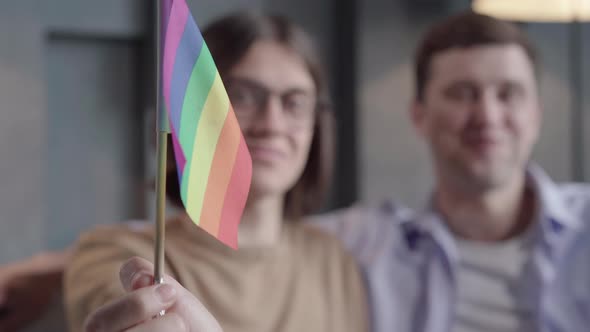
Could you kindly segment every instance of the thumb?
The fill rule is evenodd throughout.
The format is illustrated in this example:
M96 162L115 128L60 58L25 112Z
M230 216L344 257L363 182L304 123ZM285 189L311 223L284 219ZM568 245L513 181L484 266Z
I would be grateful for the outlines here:
M123 288L128 292L153 285L153 264L142 258L134 257L124 262L120 269L119 276Z

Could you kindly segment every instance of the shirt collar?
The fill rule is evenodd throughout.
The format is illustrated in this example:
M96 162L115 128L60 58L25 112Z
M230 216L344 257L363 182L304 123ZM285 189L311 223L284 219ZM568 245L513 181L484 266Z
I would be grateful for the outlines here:
M527 185L532 186L538 203L538 212L537 216L543 233L548 234L560 233L563 229L574 230L579 230L582 226L582 220L573 213L572 209L568 206L568 202L561 189L545 172L542 168L535 164L531 163L526 169L527 181ZM442 244L452 242L452 236L446 225L434 208L433 194L429 196L423 210L417 215L415 227L422 232L429 234Z
M535 192L539 203L539 211L540 221L543 228L543 232L548 232L553 233L561 231L563 229L579 230L582 226L583 219L576 215L568 202L567 197L564 195L563 190L559 185L552 181L542 168L532 163L527 170L527 174L529 181Z

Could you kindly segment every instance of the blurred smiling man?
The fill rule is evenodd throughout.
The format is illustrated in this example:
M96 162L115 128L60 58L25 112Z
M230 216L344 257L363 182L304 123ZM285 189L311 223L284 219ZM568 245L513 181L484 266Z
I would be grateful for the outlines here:
M580 184L563 185L554 183L540 168L530 162L531 152L538 138L542 120L542 109L539 100L536 54L523 32L517 26L467 11L434 25L419 45L415 61L416 92L410 113L416 130L429 147L435 175L435 183L429 203L423 211L414 211L388 203L375 207L356 207L319 218L319 222L341 236L360 262L367 282L374 331L431 332L509 332L523 331L572 332L589 331L590 321L590 188Z

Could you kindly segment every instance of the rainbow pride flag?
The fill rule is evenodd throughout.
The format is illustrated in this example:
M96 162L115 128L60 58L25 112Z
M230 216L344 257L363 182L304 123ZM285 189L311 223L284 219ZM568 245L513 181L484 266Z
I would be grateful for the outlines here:
M210 52L190 12L185 0L161 0L161 49L162 93L169 122L178 172L182 200L186 210L194 223L230 247L237 249L237 231L249 191L252 172L251 158L225 89Z

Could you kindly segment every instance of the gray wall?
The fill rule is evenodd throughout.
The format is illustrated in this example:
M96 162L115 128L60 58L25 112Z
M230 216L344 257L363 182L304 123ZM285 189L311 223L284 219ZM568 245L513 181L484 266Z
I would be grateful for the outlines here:
M360 198L364 201L392 197L415 207L422 205L430 191L432 179L427 150L412 128L408 114L408 108L413 91L412 62L413 53L419 39L431 22L463 8L468 8L468 1L454 0L445 1L449 6L429 11L410 10L405 1L368 0L360 2L358 81L359 104L358 108L359 154ZM570 133L571 122L568 56L568 28L560 24L530 24L525 27L538 48L544 64L541 85L541 93L545 109L543 130L533 158L558 180L570 180L572 176L572 145ZM584 66L584 94L589 93L590 63L586 62ZM586 175L590 175L590 154L584 154ZM590 41L585 44L586 60L590 51ZM585 111L590 110L588 98L585 99ZM586 129L590 124L590 119L585 116ZM588 41L588 26L583 39ZM590 137L586 134L585 141L589 142ZM423 3L434 3L428 0L422 0Z
M581 58L582 66L581 70L582 74L582 108L584 111L584 137L583 135L584 144L582 147L586 152L584 156L584 173L585 181L590 181L590 24L585 23L582 30L582 52Z
M125 131L104 132L111 137L93 137L82 128L75 132L72 116L86 116L89 120L79 125L96 125L99 132L101 123L107 130L108 122L113 123L113 111L130 106L125 101L99 104L94 109L84 110L81 98L103 97L113 98L109 91L125 87L121 86L108 87L115 77L106 78L108 82L95 80L96 71L79 72L88 64L100 66L102 60L103 70L114 70L125 61L126 44L136 42L144 29L141 1L66 1L43 1L23 0L0 3L0 10L0 88L0 98L3 109L0 113L0 151L2 158L0 177L0 209L3 221L0 225L0 263L25 257L48 247L60 247L74 239L78 229L68 228L73 220L62 220L63 212L68 208L84 225L96 210L87 210L91 205L79 204L71 191L77 189L68 185L68 178L84 177L82 168L90 162L96 168L103 169L91 181L107 178L109 174L122 175L129 166L117 165L109 172L109 165L100 166L99 162L104 161L104 156L93 154L97 160L90 161L83 156L75 155L83 150L83 144L76 145L81 150L69 149L84 140L93 141L97 152L110 148L117 137L124 139ZM102 204L108 201L104 192L98 197L91 196L101 191L86 185L78 196L87 195L85 201L103 212L104 220L114 217L114 213L104 212L112 206ZM63 56L68 47L79 50L64 63ZM69 69L71 76L60 76L61 69ZM109 47L114 39L123 47ZM130 79L126 71L118 78ZM68 91L78 82L79 90ZM55 34L63 34L66 38L54 38ZM85 56L85 52L92 52L92 57ZM88 74L84 77L76 77L75 74ZM103 52L93 53L93 47ZM91 171L87 177L94 177Z
M41 37L38 33L39 28L30 5L24 1L19 2L3 2L0 11L0 44L9 46L0 48L0 98L2 110L0 112L0 151L2 158L0 165L0 209L2 213L0 253L0 261L4 262L8 259L22 257L42 248L41 239L45 228L42 220L45 214L42 187L42 174L43 162L42 155L44 139L46 131L43 125L45 113L41 110L44 106L43 70L40 53L41 46ZM15 26L21 29L17 34Z

